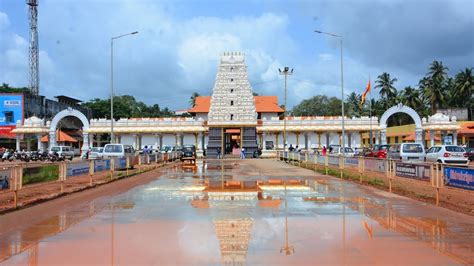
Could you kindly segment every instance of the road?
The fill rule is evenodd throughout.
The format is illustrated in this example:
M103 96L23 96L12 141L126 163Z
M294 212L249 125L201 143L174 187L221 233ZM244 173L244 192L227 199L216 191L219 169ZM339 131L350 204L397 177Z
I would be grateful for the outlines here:
M177 167L146 177L134 177L118 181L105 186L67 196L29 208L0 216L0 264L11 265L93 264L122 265L138 264L151 265L208 265L245 263L249 265L307 265L378 264L443 265L474 264L474 217L465 215L357 184L322 175L273 160L199 161L196 171L188 171Z

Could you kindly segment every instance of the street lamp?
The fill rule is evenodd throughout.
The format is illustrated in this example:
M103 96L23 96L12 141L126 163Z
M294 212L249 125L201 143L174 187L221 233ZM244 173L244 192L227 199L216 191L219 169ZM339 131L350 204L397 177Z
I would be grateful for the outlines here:
M111 38L111 68L110 87L111 85L110 92L110 103L111 123L111 127L110 136L111 138L110 143L115 143L114 132L114 127L113 129L114 123L113 104L114 87L113 84L113 41L116 39L130 35L138 34L138 30L133 32L117 36Z
M344 101L344 93L343 64L343 38L342 36L331 33L324 32L317 30L313 31L320 34L324 34L333 37L339 38L340 42L340 48L341 78L341 93L342 107L341 105L342 113L342 154L344 157L345 153L345 122Z
M289 70L289 67L284 67L284 70L278 69L280 75L284 75L285 77L285 82L284 101L284 151L286 151L287 147L287 139L286 124L286 120L287 102L287 76L293 74L293 69Z

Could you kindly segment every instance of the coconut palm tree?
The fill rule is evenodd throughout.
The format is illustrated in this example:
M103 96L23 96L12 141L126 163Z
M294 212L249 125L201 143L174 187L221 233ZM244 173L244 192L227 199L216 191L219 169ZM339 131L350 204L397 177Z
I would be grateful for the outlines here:
M346 104L348 105L348 114L349 116L360 117L362 112L361 103L361 95L359 95L354 92L352 92L348 97L346 100Z
M435 114L438 108L442 106L445 102L447 74L448 68L443 66L442 62L438 61L433 61L430 66L427 76L420 81L420 88L422 88L424 96L430 100L432 114Z
M456 95L459 96L464 100L468 100L472 99L474 91L474 76L472 72L472 68L465 68L465 69L457 74L456 73L455 80L455 86L454 84Z
M384 103L385 101L384 107L387 107L388 105L392 105L394 104L394 100L397 94L397 91L395 87L394 88L394 83L398 81L396 78L391 78L389 74L385 72L384 73L378 76L376 81L375 84L375 89L380 89L379 93L382 99L385 99Z
M190 98L189 103L192 106L190 107L194 107L195 105L196 98L200 96L200 94L196 92L193 92Z

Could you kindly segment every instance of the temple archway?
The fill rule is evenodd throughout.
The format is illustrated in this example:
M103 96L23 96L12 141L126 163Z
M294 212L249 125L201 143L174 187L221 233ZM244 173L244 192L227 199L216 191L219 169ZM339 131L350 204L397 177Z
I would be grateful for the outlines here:
M422 121L420 117L415 110L407 106L402 104L397 105L392 107L386 110L382 116L380 120L380 126L381 132L380 130L381 142L383 144L387 144L386 132L387 126L387 121L389 117L396 113L404 113L410 116L413 120L415 124L415 142L422 142L423 129L422 128Z
M82 152L89 150L89 137L87 132L90 126L89 122L87 118L84 114L79 111L72 108L69 108L62 111L55 115L51 122L49 130L49 149L56 144L56 130L60 121L64 118L70 116L78 118L81 122L83 126L82 128L83 140L83 144L81 148Z

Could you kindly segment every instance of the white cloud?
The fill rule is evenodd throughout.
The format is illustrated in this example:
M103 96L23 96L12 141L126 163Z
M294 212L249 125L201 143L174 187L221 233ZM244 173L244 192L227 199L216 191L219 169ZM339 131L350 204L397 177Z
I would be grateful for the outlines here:
M9 27L10 24L7 14L0 11L0 31L1 31Z

